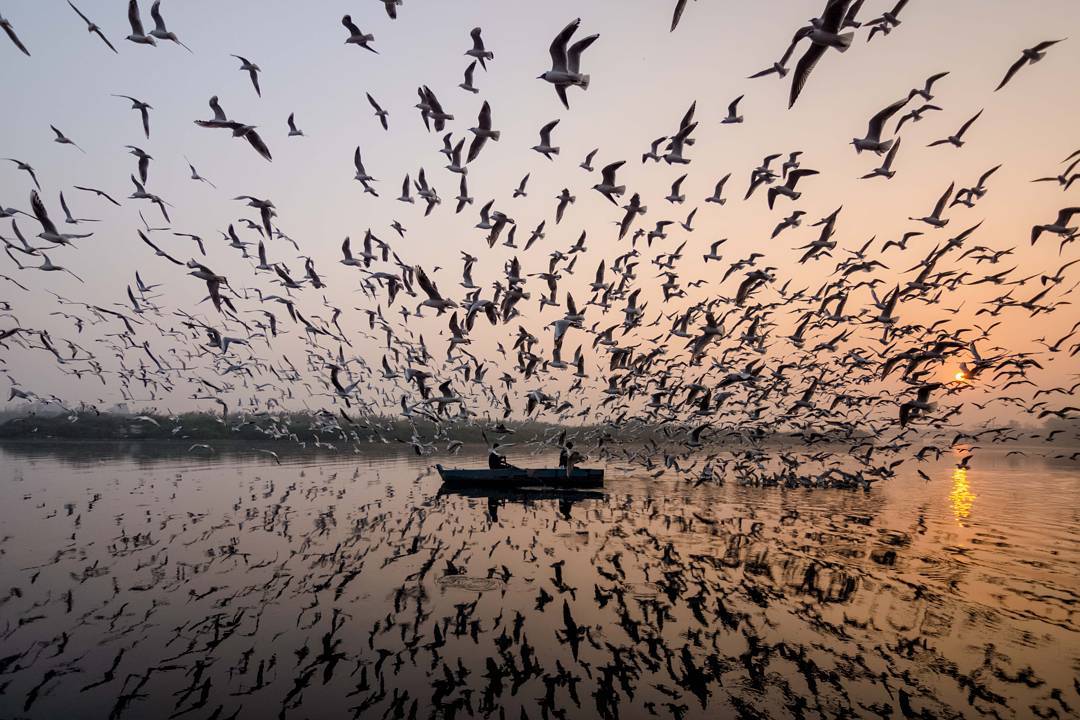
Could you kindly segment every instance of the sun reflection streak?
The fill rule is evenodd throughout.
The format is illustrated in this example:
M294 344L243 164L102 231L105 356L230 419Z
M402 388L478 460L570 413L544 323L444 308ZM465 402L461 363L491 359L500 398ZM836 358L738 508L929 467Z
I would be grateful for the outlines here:
M963 525L963 521L967 519L971 513L976 496L971 490L967 476L968 472L966 468L958 467L953 469L952 480L952 487L949 497L954 515L958 523Z

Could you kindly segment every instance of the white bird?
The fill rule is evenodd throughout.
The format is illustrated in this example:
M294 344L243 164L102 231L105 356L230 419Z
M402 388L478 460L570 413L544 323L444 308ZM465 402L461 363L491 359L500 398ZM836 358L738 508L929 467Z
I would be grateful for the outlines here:
M87 31L97 35L114 53L118 53L117 49L113 45L104 34L100 27L94 23L71 2L71 0L67 0L69 5L87 25Z
M54 143L70 145L75 147L85 154L85 150L69 138L64 135L59 129L54 126L50 125L51 128L55 134Z
M1030 48L1024 49L1021 56L1008 70L1004 77L995 89L995 92L1003 88L1022 67L1026 64L1033 64L1039 61L1045 57L1045 51L1055 44L1063 41L1063 39L1042 42Z
M463 82L458 85L458 87L475 94L480 91L473 85L474 72L476 64L476 61L472 61L465 69Z
M141 18L137 0L129 0L128 11L128 18L132 33L125 38L130 41L137 44L156 46L156 40L151 36L145 33Z
M288 137L300 137L304 136L304 132L302 130L298 129L295 123L294 113L290 113L288 117L287 122L289 129Z
M548 123L541 128L540 133L540 140L539 144L532 147L533 150L543 155L548 159L553 160L553 155L559 154L559 147L551 145L551 134L554 128L559 124L560 120L557 119Z
M587 91L591 76L580 72L580 55L600 36L596 34L588 36L576 42L567 49L567 45L571 37L578 28L581 21L578 17L568 24L552 41L549 50L552 62L552 68L537 77L552 84L564 106L569 109L566 89L571 86L577 86Z
M909 217L909 219L923 222L936 228L941 228L948 224L948 219L942 219L941 214L945 208L956 184L952 182L945 192L938 200L931 214L921 218Z
M737 108L739 102L743 99L744 95L740 95L729 104L727 116L720 122L723 124L735 124L742 123L744 119L742 115L738 115Z
M378 55L378 51L373 48L368 44L374 40L374 35L362 32L354 23L350 15L347 14L342 17L342 24L350 33L349 37L345 40L345 44L353 44L363 48Z
M253 86L257 94L261 99L261 91L258 73L262 71L258 65L252 63L247 59L241 56L233 54L231 56L241 61L241 65L240 70L248 73Z
M492 60L494 56L493 52L487 50L484 45L481 35L482 31L480 27L476 27L471 30L470 34L473 41L473 47L466 51L465 55L473 57L480 62L482 68L486 69L486 60Z
M855 148L857 153L867 150L880 155L888 151L893 144L893 140L882 140L881 136L886 122L901 109L906 105L910 98L904 98L889 105L874 115L869 121L866 136L862 138L854 138L851 143Z
M177 44L192 53L193 51L179 39L175 33L168 30L160 11L161 0L155 0L151 8L151 16L155 23L155 29L150 32L151 36L161 40L168 40Z

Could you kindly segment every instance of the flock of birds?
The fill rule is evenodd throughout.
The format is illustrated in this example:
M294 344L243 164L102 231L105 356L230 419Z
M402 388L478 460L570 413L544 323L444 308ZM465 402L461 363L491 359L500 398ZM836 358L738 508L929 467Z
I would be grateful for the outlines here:
M588 254L588 231L529 271L539 245L578 199L569 186L559 192L553 218L542 218L521 242L510 207L493 198L479 208L480 245L516 250L489 289L473 280L482 256L462 248L462 274L454 292L429 269L407 259L407 227L394 220L396 243L368 228L358 245L345 237L339 261L368 300L358 316L326 299L332 281L300 243L284 231L273 200L246 194L234 198L252 212L221 231L225 247L246 258L254 274L239 281L213 270L216 254L199 234L174 230L170 202L150 190L151 154L132 143L131 201L150 204L165 224L131 229L150 259L111 307L49 292L61 330L18 325L19 298L0 304L9 326L0 330L0 348L53 356L62 372L120 393L126 402L154 403L181 395L221 407L221 420L235 429L255 424L268 436L307 443L274 417L300 402L337 406L315 413L316 442L390 441L394 419L414 424L409 442L418 454L430 454L442 440L455 450L454 427L481 424L486 437L508 435L521 416L562 425L590 425L583 435L602 456L621 429L635 425L657 429L668 449L655 442L640 458L648 466L697 468L687 457L704 447L729 442L750 445L746 455L712 452L696 472L718 477L732 471L757 482L863 487L891 473L896 457L924 430L945 437L962 421L962 393L1031 387L1029 395L1002 392L975 406L1070 420L1079 412L1067 403L1078 387L1041 387L1029 376L1059 355L1071 358L1080 353L1080 324L1027 350L993 344L997 321L970 329L950 324L947 297L986 284L1002 289L974 314L993 321L1005 312L1043 315L1069 305L1073 260L1031 276L1000 267L1017 249L978 244L979 221L947 239L938 239L899 280L885 271L890 249L944 230L958 205L969 210L984 200L999 164L968 188L951 185L902 238L843 247L837 239L843 208L817 220L797 262L827 279L817 288L800 287L798 274L782 279L764 251L724 258L724 239L711 241L702 266L725 265L723 275L684 281L680 276L699 206L680 220L650 219L646 200L617 179L627 159L594 166L597 147L577 167L600 178L591 187L614 205L618 254L598 260L585 299L561 288ZM31 162L7 159L28 180L29 210L0 206L0 217L10 219L10 235L0 236L15 274L2 275L10 291L41 299L34 271L78 275L79 241L92 237L91 220L74 216L68 201L74 190L119 207L122 201L98 187L79 186L57 193L64 220L58 224ZM822 59L844 54L861 28L869 41L898 27L905 0L873 20L860 20L863 1L828 0L820 16L795 32L778 62L749 77L787 76L791 58L790 103L795 103ZM455 119L431 87L417 89L420 121L441 136L446 169L459 184L454 213L478 203L469 191L470 172L501 138L492 104L484 100L474 125L455 134ZM943 108L931 103L948 72L936 73L870 118L865 136L851 140L855 151L883 158L864 178L890 180L903 131ZM763 474L761 442L784 427L808 445L827 440L865 449L865 466L851 475L833 467L819 473L798 473L795 465ZM750 171L744 202L763 190L769 209L797 202L820 173L804 165L803 152L771 153ZM589 90L588 51L600 34L581 35L575 18L549 43L550 68L539 74L568 110L570 93ZM694 102L669 135L651 141L640 162L687 167L700 123ZM234 119L215 95L199 128L229 131L270 163L272 149L254 125ZM163 306L170 265L204 284L213 313ZM145 32L137 0L129 0L130 43L187 45L166 25L160 0L150 7L155 29ZM405 174L397 202L422 205L425 219L443 204L433 177L423 168ZM1079 236L1072 220L1080 208L1066 205L1054 220L1033 226L1031 245L1056 235L1060 254ZM462 89L476 95L475 71L497 61L478 26L471 31ZM1025 49L997 86L999 92L1061 40L1050 40ZM1036 179L1068 192L1079 175L1080 150L1069 154L1053 175ZM8 369L11 401L64 403L63 398L21 384ZM558 118L542 126L534 151L553 163L559 156ZM373 199L381 194L358 145L353 156L355 179ZM377 54L374 38L345 15L346 43ZM153 105L132 95L116 94L138 113L145 140L151 137ZM770 234L773 241L804 226L806 211L792 208ZM490 358L474 350L473 335L512 332ZM929 326L904 319L905 307L939 307L943 317ZM928 144L961 148L980 111L947 136ZM975 436L1004 441L1022 435L1004 423L990 422ZM445 357L429 345L431 315L445 318ZM306 356L297 365L278 347L298 329ZM663 200L673 209L687 202L682 173ZM260 66L233 54L260 98ZM71 8L111 51L119 51L100 27L70 1ZM390 131L390 113L369 92L366 97L383 131ZM719 179L705 206L723 207L730 172ZM1 24L17 50L32 53L9 20ZM719 123L743 124L739 97ZM299 273L280 254L290 244L303 264ZM54 126L55 142L83 151L65 132ZM99 328L93 342L58 334ZM509 201L530 193L528 172ZM647 265L664 281L646 289ZM305 136L290 113L288 138ZM389 17L397 20L402 2L386 2ZM189 163L192 181L214 185ZM679 2L671 25L674 30L686 6ZM341 324L351 316L359 318L359 329ZM952 446L972 436L953 432ZM193 243L187 260L180 240Z

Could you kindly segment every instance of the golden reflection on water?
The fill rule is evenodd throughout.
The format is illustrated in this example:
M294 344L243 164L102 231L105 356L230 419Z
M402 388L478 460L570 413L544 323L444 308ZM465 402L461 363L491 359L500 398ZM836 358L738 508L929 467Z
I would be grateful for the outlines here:
M953 469L952 480L952 488L949 496L955 518L962 525L964 520L968 518L971 512L976 496L971 490L967 476L968 472L966 468L958 467Z

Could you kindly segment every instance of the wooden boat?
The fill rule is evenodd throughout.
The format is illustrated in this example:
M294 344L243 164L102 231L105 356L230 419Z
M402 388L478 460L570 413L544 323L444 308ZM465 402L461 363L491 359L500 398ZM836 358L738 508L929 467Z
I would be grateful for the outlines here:
M559 488L594 488L603 486L604 470L593 468L574 468L570 475L562 468L514 468L493 470L485 468L467 469L449 469L436 465L445 487L519 488L524 487Z

